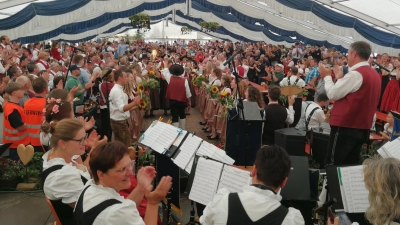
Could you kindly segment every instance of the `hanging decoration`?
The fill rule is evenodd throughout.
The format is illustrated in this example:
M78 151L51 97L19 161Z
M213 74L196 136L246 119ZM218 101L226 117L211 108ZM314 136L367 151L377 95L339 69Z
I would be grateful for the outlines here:
M139 13L129 17L130 21L131 19L131 24L135 30L136 28L138 33L143 32L141 33L146 32L150 30L150 17L148 14L144 13Z
M216 22L208 22L202 21L201 23L200 21L201 31L208 32L214 32L218 29L220 25Z
M189 34L191 34L192 30L190 28L186 27L182 27L181 30L182 35Z

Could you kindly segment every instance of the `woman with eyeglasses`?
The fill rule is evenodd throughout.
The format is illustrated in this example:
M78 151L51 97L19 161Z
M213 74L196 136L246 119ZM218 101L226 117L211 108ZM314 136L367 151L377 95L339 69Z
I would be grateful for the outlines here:
M113 224L136 225L141 224L152 225L156 225L158 216L158 205L160 201L164 199L171 187L172 181L172 177L164 177L159 181L155 190L151 192L153 188L151 184L156 175L154 167L144 167L137 173L138 185L127 198L120 196L118 192L123 189L129 188L131 184L130 178L133 174L132 171L133 167L128 153L127 146L120 142L112 142L99 145L91 151L89 164L93 179L88 181L76 204L74 215L74 225L81 225L93 224L100 225ZM137 207L144 196L146 196L147 202L147 206L144 221L140 216Z
M81 122L75 119L63 119L50 128L52 134L50 142L52 150L46 152L43 156L43 161L42 184L43 190L46 196L51 202L62 224L67 225L72 224L73 210L81 192L84 188L85 183L91 178L87 167L75 161L74 156L84 155L87 135Z

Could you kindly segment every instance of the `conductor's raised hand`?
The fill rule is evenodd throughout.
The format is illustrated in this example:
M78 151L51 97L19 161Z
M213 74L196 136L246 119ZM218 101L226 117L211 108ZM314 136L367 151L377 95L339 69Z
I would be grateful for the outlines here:
M149 189L146 190L146 195L145 195L147 199L149 204L157 205L157 204L165 198L171 188L172 184L172 178L169 176L163 176L156 189L152 192L150 192L152 187L150 185Z

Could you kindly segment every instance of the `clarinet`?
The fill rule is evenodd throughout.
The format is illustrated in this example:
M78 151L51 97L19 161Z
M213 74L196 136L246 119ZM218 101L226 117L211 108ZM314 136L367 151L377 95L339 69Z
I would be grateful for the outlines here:
M139 146L136 146L135 149L135 153L136 155L135 160L136 158L135 169L135 173L136 175L138 171L139 157Z
M171 189L168 193L166 197L167 201L167 210L168 220L167 225L171 225L172 223L173 217L172 219L172 215L171 204L172 206L171 199L171 193L172 187Z

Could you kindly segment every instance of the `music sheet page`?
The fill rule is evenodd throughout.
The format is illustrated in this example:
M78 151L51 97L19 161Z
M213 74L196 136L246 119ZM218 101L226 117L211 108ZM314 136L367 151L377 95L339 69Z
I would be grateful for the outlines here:
M177 147L180 145L183 139L187 133L187 132L186 130L182 130L182 134L179 134L177 138L172 145L176 146Z
M384 158L391 157L395 158L400 159L400 140L398 137L396 140L390 141L385 144L379 149L378 148L378 153Z
M194 135L190 134L189 134L185 140L180 148L180 151L176 158L174 159L173 160L176 165L182 169L185 169L187 165L188 165L190 160L194 155L199 146L202 141L202 139Z
M213 197L216 192L223 164L212 160L208 160L204 158L199 158L197 164L196 171L193 183L192 188L189 195L189 199L202 204L205 205L212 201Z
M163 154L170 146L175 140L176 138L179 134L178 129L180 128L177 128L171 125L161 122L157 122L154 126L150 126L150 127L144 134L144 138L141 143L151 148L155 151L161 154Z
M363 165L359 166L345 167L340 168L342 178L344 178L342 181L346 200L348 209L348 212L353 213L361 213L366 211L369 206L368 195L369 193L365 186L364 182Z
M246 170L227 165L224 165L218 188L218 190L222 188L226 188L227 189L231 192L242 192L243 188L243 187L248 186L251 184L251 176L250 178L251 172Z

